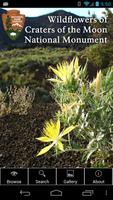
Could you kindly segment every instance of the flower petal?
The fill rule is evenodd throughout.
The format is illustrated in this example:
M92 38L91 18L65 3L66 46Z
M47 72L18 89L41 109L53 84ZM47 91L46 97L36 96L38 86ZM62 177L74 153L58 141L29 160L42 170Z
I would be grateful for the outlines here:
M46 137L42 137L36 138L36 139L42 142L51 142L53 140L51 139L50 138L45 136Z
M79 71L79 61L78 57L76 57L74 65L76 75Z
M96 90L97 96L99 93L101 88L102 82L102 75L101 70L97 73L96 82Z
M64 146L62 142L60 141L58 141L57 146L58 149L62 151L64 151Z
M62 83L62 81L58 79L50 78L52 79L48 79L49 81L57 83Z
M46 153L52 148L53 144L53 143L43 148L37 155L38 156L40 156Z
M65 136L66 135L71 132L71 131L77 127L78 126L72 126L74 125L71 126L67 128L61 133L61 137Z
M53 141L56 140L57 136L58 138L59 133L60 129L59 131L59 125L60 127L59 122L60 121L55 122L57 121L49 120L51 121L46 121L43 131L44 136L45 135Z
M58 70L50 66L49 69L51 69L54 73L56 75L60 78L61 78L61 74L60 70Z

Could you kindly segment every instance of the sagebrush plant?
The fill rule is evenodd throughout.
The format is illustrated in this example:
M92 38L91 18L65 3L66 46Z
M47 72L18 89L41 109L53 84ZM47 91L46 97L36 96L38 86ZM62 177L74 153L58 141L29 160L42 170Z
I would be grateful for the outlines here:
M27 114L29 109L31 109L34 99L35 95L35 93L29 89L30 88L25 86L23 87L18 88L15 86L13 87L11 86L8 91L9 102L9 106L11 111L11 113L15 113L16 115L16 113L20 115L25 115Z
M48 80L53 82L53 87L52 96L59 105L60 109L56 114L57 117L59 117L64 127L72 125L78 125L77 132L72 138L70 134L70 142L71 148L79 151L83 150L83 161L88 162L89 160L92 166L106 166L107 159L113 154L113 68L109 68L105 74L101 70L97 72L97 74L93 81L89 81L87 78L87 64L83 67L79 65L79 59L77 58L72 60L68 65L67 61L66 64L63 63L57 66L57 72L54 68L50 67L55 74L55 78L50 79ZM68 81L62 81L63 75L66 77L70 76L70 80L66 79ZM66 74L70 68L71 70L70 74ZM65 73L63 74L63 70Z
M17 86L9 86L11 87L6 89L8 90L6 92L2 92L0 89L0 115L1 117L12 113L13 114L25 115L29 112L28 111L32 106L34 100L35 94L34 92L29 89L29 87L26 87L26 86L18 88Z
M42 149L37 155L38 156L42 155L48 152L53 146L55 147L56 155L58 154L58 151L64 151L64 146L63 142L66 140L63 140L63 137L70 133L71 133L71 131L75 129L76 126L70 125L72 126L70 126L64 130L60 131L61 127L60 121L58 118L56 122L52 120L46 122L44 127L43 130L43 135L41 137L37 138L36 139L42 142L46 143L50 143L50 144Z
M6 97L5 93L0 90L0 117L7 115L9 113L9 109L7 104L6 101Z

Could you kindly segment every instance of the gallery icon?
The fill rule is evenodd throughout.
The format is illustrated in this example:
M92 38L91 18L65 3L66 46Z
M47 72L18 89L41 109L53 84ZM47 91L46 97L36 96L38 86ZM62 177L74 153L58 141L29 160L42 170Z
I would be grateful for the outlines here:
M74 178L74 170L72 169L68 169L70 170L66 170L66 177L69 178Z

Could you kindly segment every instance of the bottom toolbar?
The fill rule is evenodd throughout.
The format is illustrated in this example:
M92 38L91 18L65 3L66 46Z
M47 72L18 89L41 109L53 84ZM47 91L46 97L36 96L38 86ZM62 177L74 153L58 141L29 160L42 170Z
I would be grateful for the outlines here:
M21 168L17 169L6 169L2 168L1 170L0 168L0 186L5 185L10 185L8 186L17 185L55 185L72 186L79 185L77 186L87 185L85 186L91 185L95 186L96 184L97 186L100 185L113 186L113 169L97 169L85 168L87 169L82 168L78 168L76 169L72 168L64 169L54 168L50 169L44 168L36 168L28 169L30 168L24 169Z
M67 199L67 196L71 198L72 199L76 199L75 196L76 198L81 200L84 199L97 199L101 196L102 199L112 200L113 198L113 187L111 186L107 187L103 186L92 186L94 187L88 186L89 187L84 186L80 186L76 187L72 186L72 187L69 186L67 190L67 187L59 186L51 186L47 187L47 186L42 187L32 186L25 186L9 187L1 186L0 189L0 193L4 198L8 196L11 198L13 197L18 200L23 199L29 197L31 199L35 199L41 196L42 200L44 196L45 197L50 200L54 198L52 198L52 197L57 197L57 199L63 199ZM54 199L56 200L56 198L55 198Z

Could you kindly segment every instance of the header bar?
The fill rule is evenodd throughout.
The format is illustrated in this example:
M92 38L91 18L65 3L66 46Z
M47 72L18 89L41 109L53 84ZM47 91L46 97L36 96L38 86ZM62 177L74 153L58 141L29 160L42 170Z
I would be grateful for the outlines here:
M39 1L27 1L27 2L15 0L3 0L1 1L0 2L0 6L3 8L7 7L11 8L9 7L14 7L18 8L23 7L27 8L31 7L44 8L49 7L47 8L57 7L59 8L66 7L64 8L69 7L81 8L80 7L84 8L88 8L95 7L93 8L104 7L106 8L113 7L113 1L106 0L102 1L92 0L93 1L89 0L73 0L67 1L63 0L59 1L60 0L56 1L50 1L52 0L46 1L43 0Z

